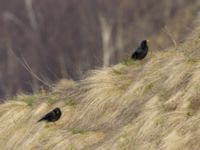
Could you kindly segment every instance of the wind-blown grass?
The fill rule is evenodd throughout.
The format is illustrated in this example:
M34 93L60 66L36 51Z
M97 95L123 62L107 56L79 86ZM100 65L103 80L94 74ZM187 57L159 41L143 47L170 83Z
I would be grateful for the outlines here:
M55 86L52 92L47 93L43 92L32 95L22 95L0 105L0 149L18 149L22 150L33 149L41 150L56 149L78 150L82 149L89 150L178 150L199 150L200 130L199 126L200 122L200 61L199 57L200 45L200 40L198 34L200 34L198 27L195 32L182 44L177 46L177 50L170 48L166 51L154 53L146 58L143 62L138 61L125 63L120 63L114 66L91 71L86 78L78 82L63 80ZM36 123L39 118L54 107L60 107L63 113L61 118L56 124Z

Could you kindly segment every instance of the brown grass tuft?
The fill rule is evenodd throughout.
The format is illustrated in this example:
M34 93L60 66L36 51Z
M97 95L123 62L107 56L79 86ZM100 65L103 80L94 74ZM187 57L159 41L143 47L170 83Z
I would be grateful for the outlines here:
M200 146L199 141L200 130L199 126L200 120L200 63L199 58L200 45L199 36L200 30L197 28L194 35L191 35L185 43L178 45L177 50L172 48L164 52L158 52L153 54L142 62L136 61L137 62L120 63L112 67L91 71L88 77L79 82L64 80L56 85L52 92L47 93L43 92L32 95L20 95L0 106L0 149L35 149L39 150L50 149L62 149L77 150L81 149L92 150L130 150L134 149L139 150L153 150L157 149L162 150L198 150ZM41 116L53 108L59 106L64 114L56 124L35 123Z

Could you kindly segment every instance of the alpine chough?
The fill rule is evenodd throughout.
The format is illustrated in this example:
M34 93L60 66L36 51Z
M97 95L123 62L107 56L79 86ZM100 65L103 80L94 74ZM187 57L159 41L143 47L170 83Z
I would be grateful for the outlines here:
M140 45L133 53L131 57L133 60L140 60L144 58L145 58L146 54L147 56L148 50L148 45L147 44L148 40L143 40Z
M62 114L61 110L59 110L61 109L57 107L45 115L39 120L38 121L38 122L43 121L50 122L54 122L58 120L58 118L59 120Z

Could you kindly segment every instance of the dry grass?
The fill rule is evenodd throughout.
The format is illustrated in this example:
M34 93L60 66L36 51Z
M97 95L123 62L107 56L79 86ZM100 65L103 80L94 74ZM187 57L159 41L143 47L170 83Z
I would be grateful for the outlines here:
M22 150L32 149L39 150L59 149L76 150L162 150L199 150L200 146L200 130L199 126L200 122L200 65L199 57L200 45L200 30L198 27L185 43L178 45L177 50L170 48L164 52L151 53L143 62L135 62L127 60L112 67L91 71L87 78L79 82L69 81L63 80L55 86L52 92L48 93L42 92L31 95L20 95L5 103L0 106L0 149L13 150L19 149ZM42 115L58 105L63 112L63 115L56 125L36 122Z

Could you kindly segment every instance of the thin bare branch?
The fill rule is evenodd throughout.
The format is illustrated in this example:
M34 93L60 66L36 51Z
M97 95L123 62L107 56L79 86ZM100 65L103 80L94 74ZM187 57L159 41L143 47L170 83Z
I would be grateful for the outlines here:
M21 20L16 16L10 12L7 11L3 13L3 19L6 21L12 21L13 22L22 29L25 30L30 30L30 28Z
M170 31L168 27L166 26L164 27L165 31L172 41L174 45L175 49L177 49L177 43L173 35Z
M31 75L35 77L36 79L44 84L49 87L52 88L52 86L43 80L37 75L35 74L26 60L22 55L22 59L25 65L28 69L30 71Z
M33 30L37 31L38 29L38 25L34 10L32 4L32 0L25 0L26 7L28 14L30 23Z
M23 61L15 54L11 47L8 47L8 50L16 59L30 74L39 81L50 88L52 88L52 86L43 80L35 74L29 65L24 57L22 56Z

